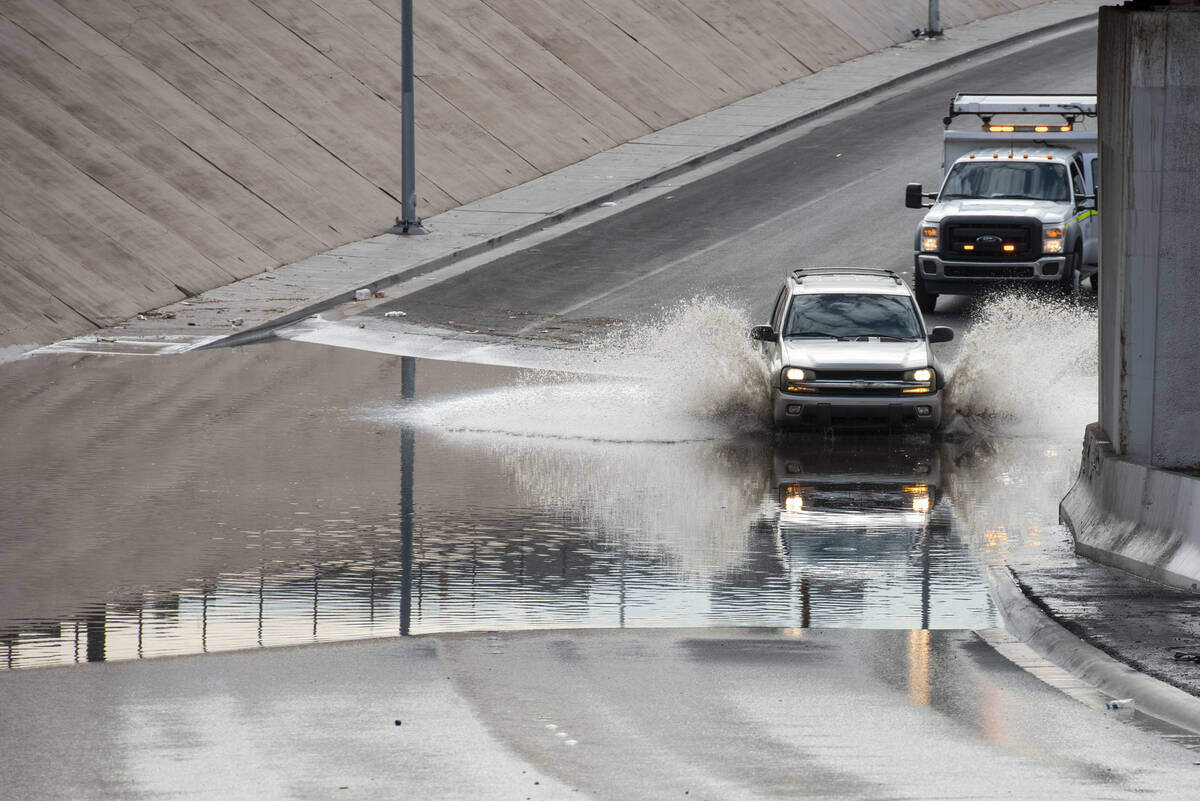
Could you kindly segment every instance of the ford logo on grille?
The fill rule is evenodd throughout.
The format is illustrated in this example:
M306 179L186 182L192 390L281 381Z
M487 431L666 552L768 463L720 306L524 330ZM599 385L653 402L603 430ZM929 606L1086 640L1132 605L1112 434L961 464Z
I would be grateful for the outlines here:
M1003 241L1001 237L994 235L984 235L979 237L975 240L977 245L984 247L995 247L1000 245Z

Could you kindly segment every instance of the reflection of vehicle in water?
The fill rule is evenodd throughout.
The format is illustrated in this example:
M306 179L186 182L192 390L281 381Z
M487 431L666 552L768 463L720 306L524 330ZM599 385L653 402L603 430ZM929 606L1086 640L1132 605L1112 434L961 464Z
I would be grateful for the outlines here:
M977 570L960 568L968 552L951 535L952 514L938 506L941 467L938 449L920 437L897 439L866 438L831 442L816 437L784 440L776 451L774 466L777 541L781 558L797 590L801 626L836 619L838 623L888 627L929 627L932 601L944 585L954 586L961 597L964 587L980 584Z

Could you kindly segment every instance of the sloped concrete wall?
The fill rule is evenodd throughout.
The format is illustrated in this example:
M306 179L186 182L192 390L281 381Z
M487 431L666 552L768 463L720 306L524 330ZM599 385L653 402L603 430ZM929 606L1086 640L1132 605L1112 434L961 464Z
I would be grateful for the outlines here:
M0 13L0 347L43 343L120 321L136 313L382 231L400 211L400 0L4 0ZM927 22L927 0L416 0L415 7L417 214L429 216L526 181L631 139L826 67L906 40ZM1017 10L1046 0L942 0L944 27Z

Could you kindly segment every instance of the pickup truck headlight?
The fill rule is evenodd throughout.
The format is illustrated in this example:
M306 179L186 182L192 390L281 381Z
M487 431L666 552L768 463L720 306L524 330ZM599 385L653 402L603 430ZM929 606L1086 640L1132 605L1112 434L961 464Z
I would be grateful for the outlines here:
M922 252L936 252L939 248L939 232L937 226L922 227L921 232L920 246Z
M1044 254L1060 254L1064 252L1064 228L1059 226L1045 228L1043 234L1043 244L1042 249Z
M902 392L906 394L928 394L933 391L936 379L936 375L933 369L927 367L913 370L906 372L903 377L905 382L910 385L903 387Z

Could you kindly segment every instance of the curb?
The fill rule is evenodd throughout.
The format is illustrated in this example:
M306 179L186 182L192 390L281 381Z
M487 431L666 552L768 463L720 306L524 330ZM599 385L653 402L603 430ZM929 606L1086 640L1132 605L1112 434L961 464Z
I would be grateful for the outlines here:
M1114 698L1133 698L1138 711L1195 734L1200 734L1200 699L1148 675L1141 673L1082 640L1054 621L1023 593L1008 566L988 566L987 573L991 594L1009 631L1041 656Z
M483 241L367 281L361 281L349 290L329 295L255 326L196 346L192 351L244 345L270 338L274 330L351 300L356 288L368 288L374 291L474 257L512 242L532 232L558 224L599 207L604 203L624 198L654 184L676 177L787 132L846 106L890 89L928 73L931 67L925 66L900 73L880 83L850 94L678 163L632 181L621 187L499 233ZM942 69L1033 37L1050 36L1097 17L1098 11L1092 12L1021 32L942 59L931 69ZM888 49L832 66L821 72L830 72ZM399 236L392 227L378 236ZM436 218L430 218L426 223L436 222Z

